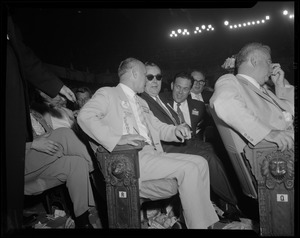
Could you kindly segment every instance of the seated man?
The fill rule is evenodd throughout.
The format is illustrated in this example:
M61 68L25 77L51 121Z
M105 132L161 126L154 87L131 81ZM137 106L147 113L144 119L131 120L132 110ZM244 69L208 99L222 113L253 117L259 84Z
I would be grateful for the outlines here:
M220 77L215 84L215 92L210 100L210 104L214 109L218 117L241 134L244 138L254 146L261 141L265 140L276 144L281 151L292 148L294 144L294 129L293 125L294 119L294 87L285 80L283 71L278 63L272 63L271 58L271 51L269 47L260 43L250 43L243 47L238 54L236 58L237 75L227 74ZM275 94L268 90L265 84L269 79L270 76L275 86Z
M220 140L218 132L212 117L209 110L209 101L213 93L213 90L208 87L205 87L206 83L206 80L204 75L202 71L196 70L192 70L191 72L191 76L194 80L193 86L190 93L192 99L193 99L204 102L206 109L203 121L200 126L201 131L200 132L200 137L212 143L215 148L219 148L220 146L219 140Z
M65 183L68 189L73 205L75 217L75 224L76 228L93 228L89 221L89 207L95 206L95 204L89 177L89 172L93 171L93 165L89 154L84 144L80 141L72 130L68 128L59 128L55 130L48 126L42 115L35 111L31 110L30 115L33 129L34 141L26 143L25 170L25 183L39 179L46 182L43 187L50 188ZM39 193L41 188L37 187L33 193Z
M77 99L77 103L79 107L79 109L82 108L85 103L91 98L92 94L91 90L87 87L80 87L75 90L75 94Z
M40 91L38 91L42 99L41 99L43 104L47 107L47 109L43 114L44 117L48 124L54 129L60 128L61 127L65 127L70 128L74 125L75 121L75 119L74 115L72 111L66 107L66 99L63 97L59 95L53 98L50 97L46 94Z
M180 102L182 106L186 107L181 109L185 122L192 128L193 134L195 134L197 125L202 119L205 108L204 103L199 101L193 100L189 95L193 81L191 77L187 74L182 73L175 76L172 86L172 93L168 94L164 93L159 95L161 89L162 79L161 71L159 67L152 63L146 63L147 79L145 89L141 96L148 104L150 109L153 113L160 121L172 125L180 124L178 115L176 102ZM181 153L197 155L201 156L208 161L210 172L210 184L213 192L226 202L236 207L237 203L237 199L233 190L232 189L221 161L214 152L212 146L193 136L194 138L183 143L173 142L161 142L164 151L168 153Z
M144 141L147 143L139 153L140 173L140 182L145 181L167 178L176 179L178 184L178 189L183 209L183 212L187 228L194 229L206 229L210 226L218 221L218 217L210 200L209 171L207 161L200 156L171 153L164 153L160 141L183 141L191 137L190 131L184 126L180 125L176 126L172 125L168 125L159 121L150 110L146 102L135 94L144 92L146 80L146 69L144 64L139 60L132 58L128 58L121 63L118 70L120 82L116 87L103 87L96 91L94 95L83 107L80 111L77 118L79 126L94 140L100 144L109 151L112 151L116 145L120 145L129 144L134 146L137 145L136 140Z
M204 102L205 104L209 104L209 100L214 92L211 91L207 88L205 88L206 82L204 74L201 71L197 70L193 70L191 73L191 75L194 80L193 86L191 90L191 95L192 99L198 100Z

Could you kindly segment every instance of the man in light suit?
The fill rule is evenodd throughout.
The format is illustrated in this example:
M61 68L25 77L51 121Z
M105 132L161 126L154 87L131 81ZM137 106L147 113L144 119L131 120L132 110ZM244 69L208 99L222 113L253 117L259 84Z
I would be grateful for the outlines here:
M216 214L210 199L209 172L208 165L205 159L199 156L178 154L174 153L164 154L160 141L175 141L180 142L191 137L190 131L184 126L180 125L178 126L168 125L159 121L150 110L147 103L135 94L144 92L146 77L146 69L143 63L133 58L129 58L121 62L118 71L120 82L116 87L108 87L100 88L93 96L83 107L80 111L77 119L80 126L89 136L108 150L112 151L116 145L122 145L126 144L137 145L136 140L146 141L147 143L139 153L140 173L140 182L143 181L167 178L176 178L186 224L189 229L206 229L219 220Z
M237 199L228 179L222 163L219 158L215 154L211 145L202 141L198 138L192 138L194 139L187 140L183 143L173 142L161 142L165 152L170 153L181 153L197 155L204 157L208 161L210 172L210 182L212 190L216 195L227 203L236 207L237 205ZM172 94L160 93L162 81L162 76L160 68L155 63L146 63L147 79L145 90L140 96L148 103L150 109L159 120L170 125L178 125L180 120L174 108L172 108L174 101ZM198 122L202 120L204 109L205 111L204 103L193 99L189 96L189 92L193 84L192 79L188 74L181 73L176 76L172 86L174 94L178 82L184 88L185 84L189 90L187 90L185 94L182 89L181 93L183 96L180 100L180 102L187 102L187 111L190 112L190 116L192 123L192 130L195 135Z
M217 116L230 126L236 130L249 142L255 146L260 141L265 140L276 144L281 151L292 148L294 144L294 131L293 127L294 113L294 87L287 82L284 78L284 72L278 63L272 63L271 58L271 51L269 47L260 43L250 43L243 47L238 54L236 59L237 63L238 74L235 76L231 74L227 74L220 77L215 84L215 91L210 101L210 106L215 109ZM275 95L265 86L270 77L275 86Z

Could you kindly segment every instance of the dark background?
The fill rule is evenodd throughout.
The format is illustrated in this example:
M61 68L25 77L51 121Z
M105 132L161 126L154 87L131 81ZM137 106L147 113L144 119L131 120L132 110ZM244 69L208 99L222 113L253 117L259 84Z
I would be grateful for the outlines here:
M72 1L68 2L38 3L33 2L8 4L15 20L21 29L25 41L44 62L64 67L73 67L77 70L99 73L106 72L116 73L119 63L127 57L135 57L143 61L152 61L158 64L162 69L173 71L194 68L201 68L210 77L215 79L223 73L221 67L225 59L238 52L244 44L255 41L271 46L273 62L279 62L284 70L290 82L294 83L294 70L297 66L294 41L296 19L292 20L282 14L283 9L287 9L293 13L298 10L298 6L295 2L279 1L251 2L220 2L216 1L178 2L79 2ZM224 19L236 23L252 20L264 19L267 14L272 18L264 24L231 30L223 26ZM206 32L200 35L194 35L194 27L211 24L216 29L212 32ZM186 28L190 31L190 35L185 37L170 38L169 33L179 28Z

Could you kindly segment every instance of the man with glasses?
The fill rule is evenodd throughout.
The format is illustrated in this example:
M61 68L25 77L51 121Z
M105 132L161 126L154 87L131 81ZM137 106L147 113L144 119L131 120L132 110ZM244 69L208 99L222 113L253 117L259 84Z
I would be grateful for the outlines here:
M96 91L94 95L83 107L80 111L77 119L80 126L90 137L109 151L112 151L116 145L120 145L129 144L135 146L139 145L135 141L145 141L146 144L139 153L140 177L140 182L144 181L168 178L177 180L179 193L187 228L192 229L206 229L219 220L216 214L210 199L209 172L207 161L200 156L192 155L185 155L178 153L164 153L160 141L172 141L183 142L191 137L190 131L184 125L169 125L158 120L153 114L149 108L148 104L136 94L144 92L146 80L146 69L144 64L138 60L133 58L129 58L120 63L118 74L120 81L116 87L103 87ZM162 194L154 194L158 197L165 198L169 191L165 190ZM146 189L141 186L141 192L146 193Z
M192 99L198 100L203 102L206 104L210 103L209 102L210 97L212 96L213 92L206 90L205 89L206 82L204 74L201 71L197 70L193 70L191 73L192 78L193 76L194 82L193 86L191 90L191 95Z
M173 125L183 124L192 130L193 139L184 141L184 143L168 142L161 141L163 150L168 153L182 153L187 154L200 155L208 161L210 172L210 184L214 195L216 195L227 203L232 208L231 210L237 212L237 199L233 190L232 189L221 161L215 154L211 145L202 141L195 136L197 123L201 120L205 107L203 102L193 100L189 95L193 82L193 80L188 73L181 73L176 75L172 84L173 92L169 96L163 93L160 94L162 81L162 76L160 68L155 63L145 63L147 72L146 76L147 78L145 89L141 96L148 104L150 109L157 118L161 121L168 124ZM182 103L181 107L184 122L178 114L177 109L177 103ZM238 219L233 212L229 213L228 212L223 216L230 219Z

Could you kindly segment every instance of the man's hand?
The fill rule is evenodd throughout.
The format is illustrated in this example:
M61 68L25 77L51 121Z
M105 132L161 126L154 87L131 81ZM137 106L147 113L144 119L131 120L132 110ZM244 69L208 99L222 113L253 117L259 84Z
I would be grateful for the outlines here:
M279 63L276 63L272 64L272 71L271 78L273 82L276 85L274 86L284 87L285 85L286 80L284 78L284 72L281 68Z
M59 149L59 144L51 140L47 139L48 135L49 137L49 132L48 134L45 134L42 136L33 140L31 147L31 148L36 150L42 152L46 153L50 155L54 155Z
M183 143L185 139L190 139L191 137L191 132L189 126L185 123L178 125L175 130L175 135L180 138L182 143Z
M276 143L279 149L279 150L283 151L287 149L288 148L289 150L293 148L294 144L294 132L292 131L288 131L272 130L265 138L265 140L270 141L268 142Z
M141 141L145 141L146 139L142 136L138 134L128 134L126 135L122 135L122 136L117 144L120 145L124 145L128 144L130 145L137 146L139 145L135 142L136 140Z
M69 100L73 102L76 102L76 98L74 94L71 89L70 89L66 86L64 84L59 93L63 95Z

